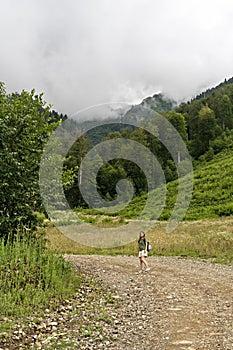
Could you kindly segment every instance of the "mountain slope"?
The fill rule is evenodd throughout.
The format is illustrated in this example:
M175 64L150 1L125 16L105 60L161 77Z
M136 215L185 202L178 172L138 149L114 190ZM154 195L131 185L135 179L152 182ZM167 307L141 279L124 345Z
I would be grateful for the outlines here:
M122 132L127 126L127 124L132 124L139 123L145 120L151 119L154 117L155 111L159 113L169 111L177 106L176 105L175 101L169 99L161 94L156 94L151 97L145 98L140 104L129 107L124 110L121 108L116 108L113 110L110 105L107 105L92 111L85 117L88 119L77 122L78 128L82 131L87 129L87 136L89 140L91 145L95 145L99 143L105 139L108 134L112 132Z
M188 210L185 217L186 220L196 220L206 218L212 218L220 216L224 216L233 215L233 183L232 179L233 175L233 148L217 154L211 161L199 165L194 172L194 189L192 199ZM161 220L167 220L170 216L176 200L177 190L177 181L174 181L167 184L167 192L166 205L160 217ZM134 198L131 202L120 214L125 217L132 218L137 217L144 206L148 195ZM159 202L159 190L154 190L154 207L155 209ZM145 215L148 218L153 219L153 210Z
M199 94L193 99L192 100L192 101L207 97L208 96L212 94L212 93L217 91L223 87L225 87L225 86L233 84L233 77L231 77L231 78L227 80L226 78L223 82L222 82L214 87L206 89L206 90Z
M148 97L143 100L140 104L133 106L126 112L123 118L123 122L127 123L128 122L134 121L141 122L145 120L153 118L155 112L159 113L166 112L170 111L176 107L176 102L159 93L152 96L153 97Z

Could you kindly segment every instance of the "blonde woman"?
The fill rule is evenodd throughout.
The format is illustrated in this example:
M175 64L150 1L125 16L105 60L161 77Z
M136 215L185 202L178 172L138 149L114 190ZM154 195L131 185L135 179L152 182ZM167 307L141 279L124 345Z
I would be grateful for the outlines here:
M139 235L138 244L138 255L140 263L140 267L141 267L140 273L144 272L145 271L149 271L150 269L146 260L147 254L147 243L146 239L145 234L142 230ZM144 269L143 267L144 264Z

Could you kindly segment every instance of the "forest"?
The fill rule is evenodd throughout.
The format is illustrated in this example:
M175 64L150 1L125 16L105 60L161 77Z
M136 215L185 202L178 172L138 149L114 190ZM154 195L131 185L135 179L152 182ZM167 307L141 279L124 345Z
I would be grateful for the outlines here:
M138 142L143 145L155 155L163 170L167 184L177 179L177 169L174 161L167 149L161 141L159 137L163 130L159 130L156 124L156 118L150 115L150 119L146 116L141 122L141 127L134 127L126 122L134 117L143 116L141 106L149 105L151 111L159 110L159 113L169 121L176 129L182 138L192 158L194 169L207 161L210 161L214 156L223 151L232 148L233 136L233 88L232 79L228 79L213 89L209 89L190 101L183 103L177 106L160 94L146 99L138 106L134 106L124 115L122 124L112 122L107 124L102 127L94 127L74 143L64 163L67 168L71 169L80 165L81 160L95 143L113 139L125 138ZM122 159L115 159L106 163L100 168L97 178L97 188L102 197L107 201L111 201L115 199L117 195L116 190L116 185L119 180L125 178L131 179L135 191L134 198L147 194L147 181L145 175L137 166L128 160ZM78 207L88 208L79 191L79 178L77 177L71 187L66 190L66 195L69 202L73 208ZM185 166L185 159L178 159L180 166ZM156 137L146 130L153 130L159 136ZM169 139L169 131L167 130L167 139ZM123 153L127 154L126 148ZM177 157L179 157L177 149Z

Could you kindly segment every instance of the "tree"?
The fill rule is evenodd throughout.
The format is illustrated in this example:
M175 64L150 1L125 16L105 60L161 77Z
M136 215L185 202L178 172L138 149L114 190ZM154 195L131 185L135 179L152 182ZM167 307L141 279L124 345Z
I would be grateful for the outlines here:
M66 176L69 172L71 176L71 186L64 186L65 190L65 195L70 206L72 207L85 206L85 202L82 197L79 187L80 181L80 176L75 176L75 173L78 174L78 170L80 166L82 159L84 158L90 147L89 142L86 135L82 135L78 137L66 156L64 163L64 171L66 168ZM67 137L65 132L63 136L62 134L63 143L64 145L64 137ZM66 182L67 184L67 179Z
M207 151L210 145L210 141L214 139L216 134L216 120L214 111L211 109L206 105L207 106L203 106L198 115L198 134L192 145L192 155L197 158L198 157L203 154Z
M112 200L116 198L116 187L117 183L120 179L124 179L128 176L125 170L122 166L122 161L118 159L113 161L112 161L105 164L99 171L97 175L97 180L99 191L103 197L107 200Z
M225 94L220 96L218 101L217 110L215 113L217 118L219 119L222 130L224 130L227 128L232 128L233 124L232 111L232 104L228 95Z
M198 116L200 111L204 105L204 103L203 99L199 100L194 100L190 105L189 103L187 114L186 116L187 124L188 139L191 140L195 139L197 137L198 133Z
M17 233L27 230L29 232L35 229L38 222L34 211L40 207L41 203L39 192L38 175L40 160L44 145L52 131L57 124L48 122L48 117L50 106L47 106L41 94L36 96L34 89L30 92L23 91L20 93L6 94L3 82L0 85L0 184L0 236L7 240L9 236L13 240Z
M169 121L176 129L184 141L187 141L187 137L186 122L184 117L183 114L175 112L176 111L171 111L166 113L166 116Z

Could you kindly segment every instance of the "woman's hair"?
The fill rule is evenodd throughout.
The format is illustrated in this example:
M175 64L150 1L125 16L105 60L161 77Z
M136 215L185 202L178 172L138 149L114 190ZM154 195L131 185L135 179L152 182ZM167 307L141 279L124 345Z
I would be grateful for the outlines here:
M140 231L140 233L139 233L139 239L138 239L138 242L139 242L141 238L144 238L145 241L145 232L144 231ZM141 236L142 236L142 237Z

